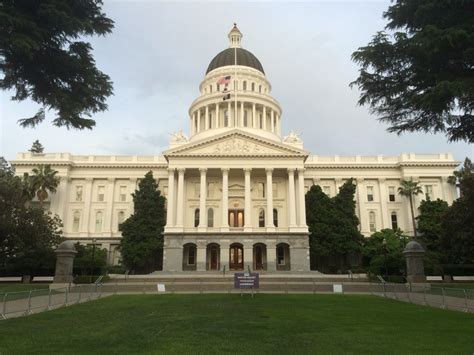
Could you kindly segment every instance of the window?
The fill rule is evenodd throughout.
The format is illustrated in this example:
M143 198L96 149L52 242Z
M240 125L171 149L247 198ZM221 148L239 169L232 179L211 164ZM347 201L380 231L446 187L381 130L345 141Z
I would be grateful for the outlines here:
M197 198L201 197L200 196L200 183L194 183L194 196Z
M329 197L331 196L331 191L330 186L323 186L323 189L322 189L325 194Z
M119 201L121 202L125 202L126 200L127 190L127 186L123 185L119 187Z
M212 117L212 112L209 112L209 121L208 119L209 123L208 128L211 129L212 127L212 120L213 122Z
M74 211L73 216L73 224L72 228L73 232L77 232L79 231L80 221L80 211Z
M371 202L375 200L374 199L373 186L367 186L367 201Z
M425 185L425 195L427 200L432 198L433 196L433 186L431 185Z
M208 209L208 213L207 217L208 223L207 222L208 227L214 227L214 213L212 208L210 208Z
M260 198L265 198L265 183L261 182L260 181L257 185L257 190L259 199Z
M285 265L285 246L283 245L278 245L277 248L277 261L278 265Z
M390 186L389 189L389 201L391 202L395 202L396 199L395 188L394 186Z
M194 246L190 246L188 247L188 251L187 264L190 265L195 265L196 253L196 247Z
M273 223L275 227L278 227L278 210L274 208L273 211Z
M255 91L255 83L252 83L251 86L251 91Z
M194 119L194 126L196 132L197 130L197 123L198 125L197 119Z
M247 89L247 82L245 81L243 81L243 90L246 91Z
M83 186L76 186L75 201L77 202L81 202L83 198Z
M392 229L394 230L398 229L398 225L397 216L396 212L392 212L391 215L391 219Z
M198 227L199 226L200 216L200 210L198 207L196 210L195 208L194 217L194 227Z
M211 182L210 181L207 185L207 196L208 198L212 198L214 197L215 183Z
M224 111L224 127L228 127L229 125L229 113L227 109L225 110Z
M376 217L374 212L373 211L369 213L369 228L370 232L375 232L376 230Z
M260 209L259 212L259 226L260 228L265 227L265 213L264 209Z
M101 211L97 211L99 212L96 212L95 228L95 232L101 232L102 230L103 217L103 213Z
M275 182L273 183L272 184L272 190L273 198L277 198L278 186L276 182Z
M262 129L263 129L263 116L261 112L259 115L259 128Z
M125 219L125 215L124 211L120 211L118 212L117 221L117 228L120 232L121 230L121 224L123 223Z
M244 113L243 126L246 127L248 126L248 115L247 110L244 110Z
M98 202L102 202L105 201L105 186L98 186L98 191L97 200Z

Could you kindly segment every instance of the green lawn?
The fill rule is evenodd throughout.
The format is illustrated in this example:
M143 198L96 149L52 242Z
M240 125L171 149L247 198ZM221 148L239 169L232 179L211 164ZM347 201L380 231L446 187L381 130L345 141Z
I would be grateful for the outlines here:
M281 353L395 353L449 353L470 354L474 353L474 315L419 306L371 296L339 295L278 295L260 294L255 296L225 295L140 295L112 296L95 301L27 317L0 321L0 354L35 353L188 353Z
M12 283L5 283L7 284L0 283L0 294L2 294L6 292L11 292L28 291L34 289L47 289L49 288L49 284L39 284L31 283L33 284Z

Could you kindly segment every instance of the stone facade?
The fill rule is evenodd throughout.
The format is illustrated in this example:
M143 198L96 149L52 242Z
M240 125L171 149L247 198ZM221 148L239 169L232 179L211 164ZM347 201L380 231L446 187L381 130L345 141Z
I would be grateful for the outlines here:
M304 195L311 186L317 184L330 196L334 196L346 179L355 178L357 182L356 211L360 220L360 230L366 237L378 229L398 227L411 234L409 202L397 194L401 178L418 180L426 193L414 199L417 206L428 194L431 199L441 198L450 203L456 198L456 188L448 183L448 178L458 164L450 154L421 155L412 153L395 156L326 156L312 155L306 151L299 136L292 132L285 136L281 135L281 107L271 95L271 86L261 69L238 64L213 67L201 82L199 96L191 105L189 112L190 138L180 131L172 136L169 149L159 156L83 156L66 153L43 154L19 153L13 164L20 175L40 164L51 164L61 178L57 193L50 195L49 208L63 219L65 237L88 244L95 239L100 246L109 249L109 264L117 264L120 258L117 248L120 241L119 225L134 211L131 195L146 172L152 171L162 192L167 199L167 219L163 266L166 271L195 271L241 269L252 269L272 271L309 271L309 252ZM229 35L230 48L240 48L242 35L235 27ZM217 84L225 76L231 76L227 87L232 99L222 101L225 84ZM217 55L212 63L220 63Z

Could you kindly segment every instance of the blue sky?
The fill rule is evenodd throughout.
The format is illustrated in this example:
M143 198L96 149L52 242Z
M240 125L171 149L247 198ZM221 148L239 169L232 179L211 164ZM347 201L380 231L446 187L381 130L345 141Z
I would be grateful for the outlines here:
M16 153L29 149L33 140L39 139L49 152L70 152L76 154L121 154L156 155L167 147L170 133L182 128L185 132L189 132L187 111L191 103L198 95L198 87L209 63L216 54L227 47L227 34L235 21L243 34L243 47L254 53L260 60L273 88L272 94L282 105L282 130L284 135L291 129L301 133L307 150L314 154L367 155L385 154L392 155L404 152L429 153L451 152L460 161L467 156L474 157L474 147L465 143L448 143L443 135L416 133L399 136L386 132L387 125L378 122L365 107L357 107L358 90L347 85L357 77L357 67L350 59L351 53L359 47L367 44L373 35L385 25L382 15L389 5L390 1L269 2L190 1L186 2L162 1L106 1L103 10L116 22L113 33L105 37L90 39L98 67L110 76L114 84L114 95L108 99L109 110L95 116L97 126L92 130L79 131L53 127L48 119L37 129L23 129L16 124L19 118L28 117L37 111L38 105L32 102L13 102L9 100L11 93L2 93L0 104L0 154L12 160Z

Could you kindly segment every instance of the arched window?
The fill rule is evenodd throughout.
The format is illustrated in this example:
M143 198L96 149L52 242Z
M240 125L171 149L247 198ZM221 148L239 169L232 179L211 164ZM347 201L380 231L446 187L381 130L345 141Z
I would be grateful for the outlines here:
M244 110L244 119L243 123L244 127L247 127L248 125L248 115L247 110Z
M369 228L370 232L375 232L376 230L376 219L375 212L371 211L369 214Z
M75 211L73 215L73 232L77 232L79 231L80 221L80 211Z
M120 231L121 229L121 225L124 221L125 219L125 215L124 211L119 211L117 219L118 230Z
M243 90L246 91L247 89L247 82L245 81L243 81Z
M251 91L255 91L255 83L252 83L251 86Z
M275 227L278 227L278 211L275 207L273 210L273 223Z
M212 208L209 208L208 211L208 216L207 214L208 223L207 221L208 227L214 227L214 212Z
M103 217L103 213L100 211L99 210L96 214L95 228L95 232L101 232L102 230Z
M398 229L398 224L397 215L395 211L391 213L391 219L392 229L394 230Z
M259 212L259 227L265 227L265 213L264 209L260 209Z
M229 113L227 109L225 110L224 111L224 127L228 127L229 123Z
M199 226L200 216L200 210L198 207L196 210L195 208L194 219L194 227L198 227Z

